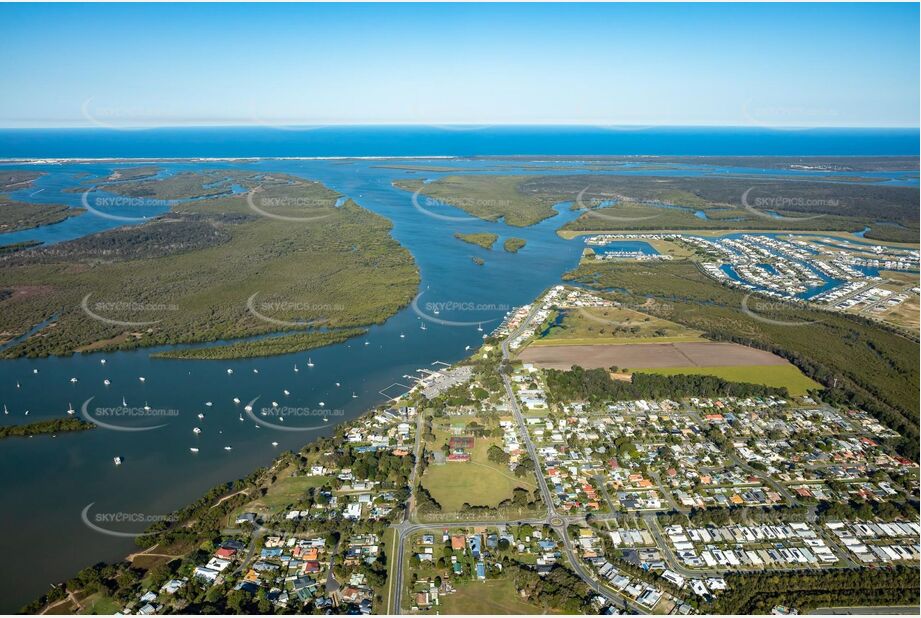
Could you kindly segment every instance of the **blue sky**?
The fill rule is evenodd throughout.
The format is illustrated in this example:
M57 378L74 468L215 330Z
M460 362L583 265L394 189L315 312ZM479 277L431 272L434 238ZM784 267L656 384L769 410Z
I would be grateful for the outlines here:
M103 126L211 124L462 123L789 126L919 126L919 12L917 4L710 5L289 5L200 4L196 5L3 5L0 15L0 126Z

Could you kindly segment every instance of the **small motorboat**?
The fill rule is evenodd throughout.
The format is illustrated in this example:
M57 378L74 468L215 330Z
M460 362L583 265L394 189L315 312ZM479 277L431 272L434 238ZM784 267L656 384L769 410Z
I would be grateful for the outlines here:
M72 415L75 414L75 411L71 404L69 402L67 412L68 415Z
M119 456L115 456L113 459L114 464L117 466L122 464L124 462L123 461L122 457Z
M290 393L286 388L285 390L284 388L283 393L285 396L289 396L290 394Z
M232 375L234 370L229 368L226 370L228 375Z
M73 378L70 378L70 382L73 383L77 383L78 381L79 380L75 377L71 377Z
M224 449L226 451L231 451L232 449L232 447L230 446L225 446Z
M100 363L104 365L105 365L107 361L103 358L104 359L100 359Z
M193 453L197 453L199 452L199 448L195 447L190 447L189 451Z
M201 429L197 427L194 427L192 431L196 435L201 433Z
M235 404L239 404L241 400L237 397L235 397L234 396L233 401Z
M278 442L274 441L271 443L273 447L277 447L278 446Z
M199 413L197 416L197 417L199 420L203 420L205 417L206 416L202 413Z
M139 381L143 383L146 382L146 378L143 376L139 376Z
M103 380L103 382L105 386L109 386L111 383L109 379L107 378Z
M205 406L210 407L212 407L214 402L208 401L206 403L205 401Z

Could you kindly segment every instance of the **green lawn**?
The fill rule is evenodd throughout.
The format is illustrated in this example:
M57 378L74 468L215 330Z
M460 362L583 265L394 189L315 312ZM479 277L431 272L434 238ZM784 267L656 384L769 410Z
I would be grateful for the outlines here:
M545 613L544 608L527 602L520 597L511 578L503 578L479 582L475 581L461 584L455 584L457 589L455 593L440 597L439 613L445 615L467 614L471 615L500 614L534 614Z
M663 375L689 374L694 375L709 375L721 378L728 381L752 383L775 387L786 387L792 396L802 395L811 389L821 388L819 384L807 377L796 367L790 364L782 365L736 366L701 367L689 367L646 369L641 370L642 373L653 373Z
M290 476L279 480L270 487L266 495L241 507L240 512L256 509L265 510L274 514L291 504L296 502L303 497L308 489L314 487L320 487L331 479L327 476Z
M512 497L513 490L519 486L532 492L537 486L532 474L519 479L505 466L500 466L488 460L487 453L490 444L499 443L491 439L476 438L475 445L469 462L449 462L442 465L431 464L422 477L422 484L441 505L443 511L448 512L460 510L464 503L480 506L496 506L504 500ZM438 449L449 437L448 432L436 431L437 440L431 448Z
M107 595L101 593L97 593L89 597L82 602L84 609L82 613L86 614L101 615L112 615L122 610L122 605L112 598Z

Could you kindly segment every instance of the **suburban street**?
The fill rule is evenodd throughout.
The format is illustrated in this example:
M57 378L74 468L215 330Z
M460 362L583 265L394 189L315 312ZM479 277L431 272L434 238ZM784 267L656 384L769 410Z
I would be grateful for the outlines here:
M576 523L584 524L584 517L564 517L557 514L551 494L541 469L540 460L526 427L525 422L508 376L503 373L502 378L509 402L529 455L535 466L535 472L542 497L547 509L547 517L531 519L468 521L425 523L414 522L413 498L407 501L403 521L393 526L396 535L388 582L390 589L390 601L389 614L401 614L401 609L404 577L405 541L408 536L421 531L484 526L528 524L538 526L546 525L552 528L561 540L566 561L573 571L596 593L617 607L632 613L643 614L647 611L609 588L595 577L581 562L573 548L566 529L568 525ZM415 490L416 476L422 445L421 433L422 418L420 413L417 423L414 449L416 461L410 480L410 486ZM503 359L509 360L508 341L528 326L539 308L536 302L529 314L516 331L505 338L501 344Z

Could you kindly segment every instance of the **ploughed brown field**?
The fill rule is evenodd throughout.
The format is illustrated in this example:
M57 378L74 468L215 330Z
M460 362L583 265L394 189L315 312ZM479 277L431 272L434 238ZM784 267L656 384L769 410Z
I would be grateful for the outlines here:
M771 353L732 343L704 342L655 343L608 345L579 345L529 346L519 356L520 360L544 368L569 369L575 364L587 369L617 367L633 369L684 367L784 365L787 361Z

